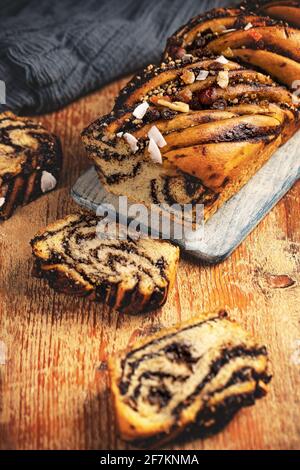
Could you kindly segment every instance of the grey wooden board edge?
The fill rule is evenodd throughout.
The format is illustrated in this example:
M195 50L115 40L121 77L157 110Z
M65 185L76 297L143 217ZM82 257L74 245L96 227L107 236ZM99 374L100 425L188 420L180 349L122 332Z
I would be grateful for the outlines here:
M187 250L186 240L173 240L191 255L203 261L210 263L217 263L227 258L286 193L300 177L300 159L298 153L300 146L300 130L283 146L277 150L268 162L249 181L240 191L218 210L216 214L205 223L204 230L204 239L193 243ZM107 192L101 184L93 167L92 167L79 178L71 190L72 197L79 205L89 210L96 212L98 206L107 203L118 208L118 198Z

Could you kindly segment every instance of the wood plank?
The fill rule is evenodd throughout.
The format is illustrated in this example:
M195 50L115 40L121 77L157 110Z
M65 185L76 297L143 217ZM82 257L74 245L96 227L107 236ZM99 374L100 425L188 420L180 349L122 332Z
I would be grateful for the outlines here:
M63 175L58 190L17 211L11 219L0 225L0 338L7 346L7 360L5 365L0 365L0 449L121 449L129 447L118 439L108 394L105 361L108 355L157 327L166 326L204 310L225 308L250 331L256 334L268 347L272 361L274 375L269 395L255 406L241 411L223 432L205 440L195 439L186 443L176 443L167 447L182 449L294 449L300 447L300 408L299 404L300 372L300 307L299 266L300 232L299 208L300 200L300 182L296 185L227 261L215 266L201 265L185 255L181 261L176 284L166 305L159 311L147 315L131 317L119 315L105 307L86 300L58 294L49 288L46 283L31 276L33 263L29 241L42 226L77 209L69 196L69 189L88 164L80 143L80 131L94 119L111 109L114 98L124 80L88 96L60 111L41 117L42 122L62 138L65 160ZM277 287L284 283L283 274L296 281L290 288Z

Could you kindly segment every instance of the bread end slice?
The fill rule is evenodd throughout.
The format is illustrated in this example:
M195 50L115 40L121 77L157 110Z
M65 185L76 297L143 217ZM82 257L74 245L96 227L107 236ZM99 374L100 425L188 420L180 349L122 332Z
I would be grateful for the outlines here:
M154 336L138 342L130 350L124 351L109 359L109 371L111 388L120 435L123 439L145 447L168 441L189 428L196 425L200 434L217 425L224 425L227 420L242 407L254 404L255 400L265 395L270 378L268 360L266 348L258 343L236 323L228 319L226 311L203 314L188 321L161 331Z

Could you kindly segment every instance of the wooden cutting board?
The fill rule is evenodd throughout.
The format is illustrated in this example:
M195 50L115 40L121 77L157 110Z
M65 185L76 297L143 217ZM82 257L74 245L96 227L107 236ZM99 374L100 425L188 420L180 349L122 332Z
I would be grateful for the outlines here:
M300 184L296 184L227 260L215 266L202 265L185 255L180 264L176 284L165 307L151 314L132 317L124 316L88 300L60 295L51 290L46 283L31 276L33 263L29 241L41 227L77 209L70 196L70 189L89 165L80 144L79 132L95 118L111 109L114 97L125 81L120 81L84 98L59 112L41 117L42 122L61 137L65 156L64 170L59 187L56 191L21 209L8 221L0 225L0 353L4 364L0 364L0 449L123 449L128 447L118 438L107 390L106 357L141 335L147 335L155 328L169 325L188 318L198 312L215 308L226 308L235 319L267 345L273 365L274 376L268 396L253 407L241 411L224 431L205 440L193 438L189 443L169 445L168 448L189 449L300 449L300 289L299 284L300 220L299 216ZM3 348L7 358L3 361Z

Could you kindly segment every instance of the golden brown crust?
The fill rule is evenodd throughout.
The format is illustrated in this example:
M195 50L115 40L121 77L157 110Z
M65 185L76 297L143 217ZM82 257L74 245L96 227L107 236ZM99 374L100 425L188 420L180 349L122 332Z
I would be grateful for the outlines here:
M242 6L246 9L257 12L256 13L265 15L286 22L291 25L298 27L300 27L300 2L297 0L272 0L274 1L266 0L250 0L242 2Z
M200 57L204 54L221 54L229 58L239 59L242 63L250 64L269 74L279 82L291 87L299 74L300 69L299 64L300 58L299 54L300 32L294 25L298 26L297 21L299 14L299 7L294 5L292 10L286 10L285 2L275 2L282 3L281 7L276 6L257 8L250 2L248 6L248 10L254 9L255 13L248 12L244 6L240 9L220 9L212 10L208 15L201 15L194 18L178 31L169 39L164 55L165 59L177 59L187 53ZM288 25L273 18L286 20L291 17L295 12L295 22ZM267 13L274 18L259 16L256 12L262 14ZM286 17L282 11L288 12Z

